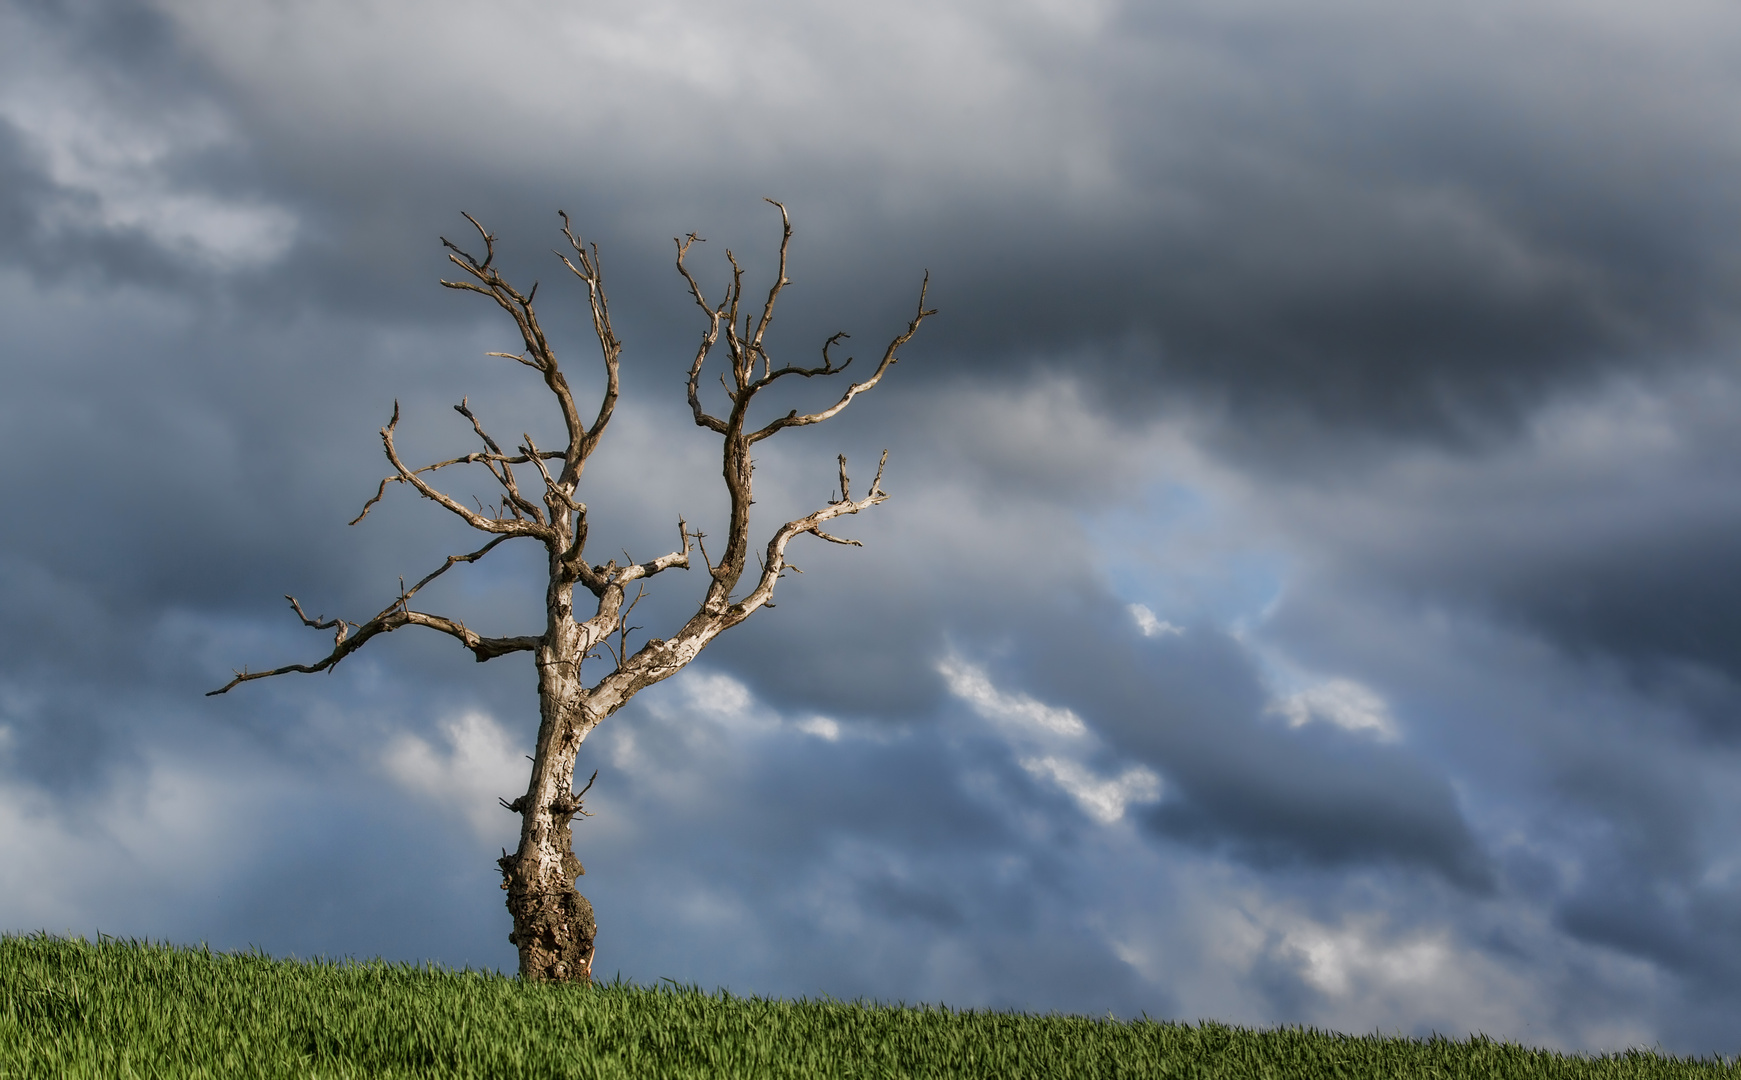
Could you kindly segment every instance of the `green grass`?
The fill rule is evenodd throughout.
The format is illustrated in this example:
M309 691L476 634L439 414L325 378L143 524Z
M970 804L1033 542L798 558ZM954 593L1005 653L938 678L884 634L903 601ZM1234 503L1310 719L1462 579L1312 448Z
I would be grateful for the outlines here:
M617 985L586 988L525 985L501 975L380 963L300 962L106 939L96 943L39 936L0 936L0 1077L214 1077L589 1077L1303 1077L1741 1077L1741 1065L1639 1052L1597 1057L1565 1055L1492 1041L1341 1036L1297 1028L1258 1031L1207 1023L1194 1025L738 997L690 988Z

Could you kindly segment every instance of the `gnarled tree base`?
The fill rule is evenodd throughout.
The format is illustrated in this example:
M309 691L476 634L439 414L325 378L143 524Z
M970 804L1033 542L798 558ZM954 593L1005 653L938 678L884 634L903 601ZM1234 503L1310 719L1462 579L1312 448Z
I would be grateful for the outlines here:
M519 951L519 974L523 980L541 982L574 982L589 984L597 929L592 906L572 885L558 880L543 888L516 878L513 855L500 860L508 893L507 904L514 928L508 939Z

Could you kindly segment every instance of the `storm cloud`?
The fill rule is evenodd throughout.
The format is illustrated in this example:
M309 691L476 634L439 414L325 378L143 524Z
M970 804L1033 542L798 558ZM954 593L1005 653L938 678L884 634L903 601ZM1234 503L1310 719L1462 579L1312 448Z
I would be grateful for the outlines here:
M472 541L463 525L399 491L349 529L383 472L376 432L398 402L405 455L429 461L471 449L462 396L493 430L560 431L536 381L486 354L514 341L492 308L441 288L442 245L485 221L513 280L544 280L540 306L579 393L599 390L581 307L550 254L561 209L600 247L624 356L624 397L586 488L598 550L664 551L677 515L715 530L724 505L713 438L689 422L681 380L701 326L672 266L672 236L704 236L693 265L717 292L732 249L757 288L773 270L779 197L797 227L775 355L806 362L835 330L863 357L905 325L927 270L937 308L888 381L828 425L783 433L757 462L758 533L827 497L842 451L859 476L888 447L887 503L849 522L865 548L805 547L771 609L598 728L581 760L600 774L576 842L601 927L600 970L760 992L1509 1037L1556 1046L1732 1053L1741 986L1741 610L1731 554L1741 523L1737 69L1741 16L1715 5L1125 3L613 4L0 2L0 611L0 928L117 933L267 950L512 966L494 868L538 712L526 657L478 665L444 639L395 633L320 678L286 677L206 700L233 668L312 659L321 644L283 606L359 617ZM510 547L431 586L430 604L498 634L541 619L538 558ZM633 620L657 636L700 595L693 577L660 578Z

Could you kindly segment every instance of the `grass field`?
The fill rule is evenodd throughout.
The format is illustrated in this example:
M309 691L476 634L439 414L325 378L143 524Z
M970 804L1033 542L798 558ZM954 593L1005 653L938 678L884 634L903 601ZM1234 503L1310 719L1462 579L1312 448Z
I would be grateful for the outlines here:
M103 939L98 943L38 936L0 936L0 1077L443 1077L512 1078L527 1077L1303 1077L1741 1077L1741 1065L1636 1052L1596 1058L1564 1055L1485 1040L1350 1037L1294 1028L1259 1031L1206 1023L1196 1025L737 997L687 988L614 985L588 989L526 985L500 975L376 963L313 963Z

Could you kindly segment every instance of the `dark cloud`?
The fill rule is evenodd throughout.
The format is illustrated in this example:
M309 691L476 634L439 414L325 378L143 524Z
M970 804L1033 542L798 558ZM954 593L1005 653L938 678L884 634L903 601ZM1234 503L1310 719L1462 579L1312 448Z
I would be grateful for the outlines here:
M1505 602L1548 635L1573 649L1620 657L1637 666L1637 676L1660 693L1683 700L1715 729L1733 734L1736 677L1741 676L1741 591L1733 573L1732 541L1738 521L1702 523L1677 522L1650 535L1624 538L1605 548L1594 544L1569 554L1538 574L1498 582Z
M1280 498L1335 538L1315 573L1323 576L1294 595L1319 601L1333 593L1367 593L1375 582L1407 605L1454 611L1502 623L1545 641L1577 662L1618 666L1647 696L1670 702L1712 736L1732 738L1739 635L1732 573L1728 572L1728 539L1737 529L1738 448L1729 429L1735 391L1732 375L1719 368L1664 378L1647 391L1632 379L1610 381L1595 391L1567 393L1533 420L1531 430L1472 454L1396 453L1353 459L1342 477L1299 484ZM1285 601L1276 613L1278 627L1290 627L1295 605Z
M1503 34L1478 18L1367 13L1276 30L1283 12L1205 13L1184 9L1105 12L1060 39L1015 19L997 28L985 64L1022 66L1044 39L1053 66L1040 85L1069 89L1032 117L1026 158L1007 145L975 164L958 145L963 119L936 107L905 141L913 176L874 126L827 155L804 135L852 106L837 87L807 112L768 106L754 86L691 99L656 81L642 107L681 131L710 116L721 139L763 137L771 150L697 173L684 155L585 110L504 112L532 87L475 89L440 120L433 59L416 64L388 39L332 40L313 18L214 16L196 25L172 16L128 37L128 82L161 97L215 101L249 160L253 196L290 208L303 224L295 250L269 277L239 284L260 304L288 295L396 319L464 319L427 282L442 267L433 233L462 231L456 208L477 213L529 260L521 274L550 276L555 208L567 208L609 251L631 340L657 352L686 342L685 301L669 268L669 236L692 229L744 250L769 246L758 195L773 191L792 202L800 227L799 267L812 310L782 325L786 348L806 351L841 322L893 324L921 267L930 267L946 316L926 332L940 372L986 379L1068 363L1108 403L1144 409L1180 390L1234 407L1245 440L1270 440L1304 426L1469 438L1514 425L1556 387L1726 344L1736 204L1714 172L1733 158L1719 116L1684 106L1699 86L1728 77L1701 59L1677 74L1672 43L1642 45L1594 71L1582 59L1605 42L1598 32L1567 41L1546 23L1506 19ZM187 170L214 199L246 196L204 148L153 165L172 181ZM112 52L109 23L93 16L55 34L73 59ZM307 86L294 64L356 53L376 60ZM162 279L164 267L114 252L87 255L123 277ZM866 154L883 155L887 195L847 178ZM600 61L633 86L648 78L613 55ZM405 85L373 97L360 91L393 69ZM486 149L506 138L523 140L517 160ZM465 46L436 32L437 55ZM265 48L269 26L283 31L279 49ZM417 117L381 139L368 134ZM926 85L955 88L941 72Z
M1491 873L1445 777L1407 751L1375 742L1371 732L1348 732L1321 720L1294 729L1276 712L1249 653L1231 638L1206 630L1132 644L1135 637L1115 611L1103 611L1023 658L1022 669L1090 720L1115 746L1158 768L1169 785L1169 794L1144 817L1150 828L1171 839L1225 850L1260 867L1386 864L1425 868L1462 887L1482 892L1492 886ZM1094 630L1110 623L1122 632L1109 636Z
M0 10L0 492L0 922L297 951L510 965L493 875L536 706L524 657L479 666L445 640L396 633L334 672L203 698L233 667L307 658L321 645L283 606L364 617L471 538L428 504L394 491L360 526L346 527L383 474L376 431L398 400L407 455L431 460L470 448L462 396L501 438L555 426L535 381L480 355L513 344L499 312L442 289L441 234L470 245L462 208L489 224L515 280L534 281L572 380L596 391L589 331L549 249L560 208L602 246L625 359L625 400L588 478L598 549L664 550L678 514L707 528L721 513L716 446L686 418L680 380L700 325L671 265L671 235L698 230L702 280L719 289L728 246L765 282L777 240L763 194L787 199L798 229L777 354L802 360L839 328L863 361L905 323L926 267L939 308L888 383L824 428L783 434L758 461L758 530L827 498L841 451L861 481L886 446L890 502L846 523L866 547L803 546L775 608L601 727L585 754L601 775L580 840L609 969L753 991L1510 1036L1565 1045L1725 1051L1741 977L1733 879L1736 596L1725 553L1736 526L1732 134L1734 16L1685 8L1564 14L1549 9L983 4L829 11L779 4L731 12L675 2L507 19L459 6L263 9L180 0L160 6L14 3ZM430 589L431 604L504 634L538 624L539 553L506 549ZM652 634L688 614L699 580L673 573L635 614Z

